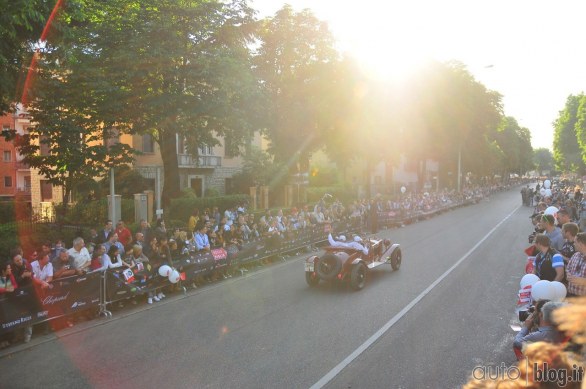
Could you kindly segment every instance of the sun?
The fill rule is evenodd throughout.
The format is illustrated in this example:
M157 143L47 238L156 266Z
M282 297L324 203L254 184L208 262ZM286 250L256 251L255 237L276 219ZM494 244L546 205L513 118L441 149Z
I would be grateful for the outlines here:
M351 56L361 64L363 68L375 77L399 81L408 77L434 56L434 49L430 40L428 28L422 28L428 24L425 19L426 16L415 18L409 16L416 12L410 2L390 2L383 4L378 3L376 8L367 0L363 0L363 7L339 7L335 15L331 15L330 23L333 33L339 43L341 51Z

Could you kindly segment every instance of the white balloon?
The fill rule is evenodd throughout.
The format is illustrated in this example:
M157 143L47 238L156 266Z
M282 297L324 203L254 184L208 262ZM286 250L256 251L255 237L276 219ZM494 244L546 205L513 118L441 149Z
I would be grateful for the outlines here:
M406 187L402 186L400 189L402 194L403 192L403 195L406 191Z
M554 301L561 301L566 297L567 291L567 290L564 284L558 281L553 281L552 283L551 281L551 286L555 291L555 296Z
M552 192L551 189L545 189L545 196L550 197L552 196Z
M170 266L166 265L161 265L158 271L160 276L164 277L168 277L172 270L172 269Z
M180 278L180 274L177 270L173 269L171 273L169 275L169 280L171 283L175 283L179 282Z
M541 300L553 300L557 294L553 286L552 288L550 281L546 280L541 280L537 282L532 286L532 298L534 301Z
M525 274L522 278L520 282L520 288L523 289L528 286L533 286L536 282L540 281L539 277L537 275L533 274Z
M546 190L543 188L541 188L540 191L541 196L545 196Z
M544 188L547 189L551 188L551 181L549 180L545 180L543 184Z
M558 208L554 206L551 206L547 208L546 209L544 212L545 215L551 215L556 216L559 210Z

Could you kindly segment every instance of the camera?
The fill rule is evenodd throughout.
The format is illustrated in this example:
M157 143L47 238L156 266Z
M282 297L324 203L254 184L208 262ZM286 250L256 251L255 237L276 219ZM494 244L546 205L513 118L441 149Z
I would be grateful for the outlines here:
M518 313L518 315L519 321L524 322L531 314L535 312L535 306L531 306L526 310L520 310Z

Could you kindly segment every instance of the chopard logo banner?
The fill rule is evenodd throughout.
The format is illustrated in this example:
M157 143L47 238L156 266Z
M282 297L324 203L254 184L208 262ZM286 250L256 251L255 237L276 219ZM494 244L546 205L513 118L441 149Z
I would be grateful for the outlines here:
M70 293L71 292L67 292L65 295L59 296L50 295L45 297L42 301L43 306L44 305L51 305L64 301L69 297Z

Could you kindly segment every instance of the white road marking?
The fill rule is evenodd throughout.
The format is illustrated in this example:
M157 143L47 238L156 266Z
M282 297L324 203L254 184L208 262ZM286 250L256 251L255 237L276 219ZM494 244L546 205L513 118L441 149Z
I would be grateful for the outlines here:
M345 368L380 338L397 322L404 316L445 278L466 259L484 242L507 220L522 206L518 206L492 229L488 232L486 236L475 245L451 267L439 277L399 312L368 339L353 352L348 356L313 385L309 389L318 389L323 387L333 379Z

